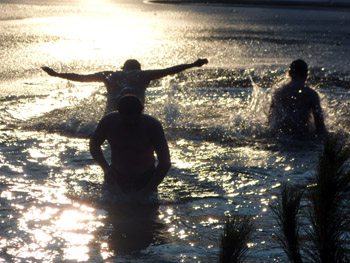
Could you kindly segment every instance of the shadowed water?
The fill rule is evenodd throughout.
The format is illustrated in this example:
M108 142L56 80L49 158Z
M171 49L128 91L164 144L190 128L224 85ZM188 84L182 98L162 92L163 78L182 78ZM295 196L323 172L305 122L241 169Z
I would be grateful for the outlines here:
M49 5L40 1L19 1L15 3L1 3L0 34L3 51L0 55L1 63L0 132L0 260L7 262L218 262L219 240L226 215L236 213L252 216L256 227L254 237L249 245L247 262L285 262L286 258L273 236L276 230L269 204L275 199L282 182L305 183L306 176L313 172L322 142L316 139L305 141L289 138L276 138L270 134L267 125L267 116L272 92L287 79L286 72L291 61L297 58L304 58L310 66L309 84L319 92L327 126L331 133L349 134L349 53L349 12L318 10L152 5L136 1L73 2L57 1ZM160 187L158 201L146 200L141 204L105 200L102 189L102 172L89 154L88 139L103 114L106 100L104 87L97 83L82 84L49 77L39 67L46 65L63 72L89 73L106 70L119 69L126 58L138 58L144 69L156 69L194 61L199 57L208 57L208 65L151 83L146 93L145 112L159 119L164 126L172 157L172 167ZM108 157L110 153L106 144L105 152Z

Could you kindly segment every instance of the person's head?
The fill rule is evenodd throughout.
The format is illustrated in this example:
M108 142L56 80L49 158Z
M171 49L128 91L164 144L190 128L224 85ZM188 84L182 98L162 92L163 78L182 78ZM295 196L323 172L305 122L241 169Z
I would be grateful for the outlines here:
M141 70L141 65L137 60L133 59L129 59L127 60L126 60L122 68L124 71L135 70Z
M130 126L134 126L137 124L140 117L142 113L143 107L143 106L140 100L134 95L129 94L121 97L118 103L117 109L120 114L122 120L126 125Z
M308 66L306 62L300 59L299 59L292 62L289 69L289 76L293 79L299 78L304 79L306 80L308 73Z

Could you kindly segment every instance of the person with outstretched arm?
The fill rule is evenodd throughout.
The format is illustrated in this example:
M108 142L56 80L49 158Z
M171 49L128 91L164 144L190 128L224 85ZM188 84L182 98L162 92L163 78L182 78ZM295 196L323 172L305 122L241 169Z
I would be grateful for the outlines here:
M192 63L188 64L182 64L164 69L152 70L141 70L141 65L136 59L130 59L125 61L121 71L104 71L86 75L73 73L59 73L48 67L41 67L45 72L51 76L57 77L73 81L84 82L103 82L107 90L107 100L106 113L116 110L119 98L124 95L128 94L132 94L138 97L144 106L145 98L145 92L151 81L162 78L166 76L176 74L188 69L195 67L200 67L208 63L208 59L199 59Z

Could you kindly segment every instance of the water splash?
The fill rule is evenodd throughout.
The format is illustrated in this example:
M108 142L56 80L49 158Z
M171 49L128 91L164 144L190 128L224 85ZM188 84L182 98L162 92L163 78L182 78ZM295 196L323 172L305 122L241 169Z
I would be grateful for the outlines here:
M69 83L64 88L58 87L56 91L43 96L29 96L21 99L20 104L17 99L17 107L11 107L10 101L7 101L8 107L6 118L12 126L27 130L31 130L51 132L55 132L61 134L79 137L87 137L92 134L98 122L102 117L104 113L106 101L106 97L99 90L97 91L92 87L76 86Z
M321 104L323 111L326 127L328 131L341 134L348 134L350 131L350 115L349 111L350 103L350 92L341 88L337 87L332 87L325 89L320 89L316 86L315 88L318 92L320 96Z
M264 136L268 133L267 123L272 92L273 88L266 89L261 87L255 83L249 74L245 73L248 77L251 83L251 87L220 87L193 86L187 83L175 84L170 80L163 81L163 88L153 95L157 105L151 103L147 109L147 113L161 120L166 129L174 131L178 133L188 133L187 136L204 138L209 140L226 141L235 140L238 138L254 138Z

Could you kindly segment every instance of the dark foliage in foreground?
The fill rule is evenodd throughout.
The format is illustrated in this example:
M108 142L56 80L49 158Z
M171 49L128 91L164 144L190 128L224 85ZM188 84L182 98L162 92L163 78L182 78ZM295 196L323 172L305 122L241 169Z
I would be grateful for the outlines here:
M220 257L220 263L240 263L244 261L247 250L248 249L247 244L252 234L253 230L253 224L249 216L241 216L235 215L231 217L227 217L225 222L224 233L221 238Z
M308 198L311 203L313 208L310 212L310 218L312 226L311 230L307 232L309 238L312 242L308 255L315 262L339 263L346 262L350 262L349 257L349 252L346 252L345 247L346 240L348 240L349 208L348 194L350 190L350 172L346 166L350 157L350 153L349 149L345 148L337 138L331 138L327 137L325 141L323 152L320 156L317 171L314 178L310 178L311 183L315 186L310 188Z
M323 151L319 158L317 171L313 177L309 178L310 182L309 186L304 186L305 192L300 191L286 185L282 187L281 194L278 205L272 207L283 234L277 236L278 240L292 263L302 263L303 259L300 254L302 244L306 262L325 263L346 263L350 262L350 250L346 247L349 241L349 218L350 208L349 204L350 182L350 172L348 167L350 158L350 152L348 148L344 146L338 138L328 137L325 139ZM308 227L303 227L303 232L305 237L301 245L300 233L301 225L298 219L300 215L299 211L302 197L304 197L306 202L305 210L306 220L309 221Z
M277 238L283 249L289 258L290 262L297 263L301 263L302 261L300 253L299 232L299 226L298 215L300 208L300 203L302 196L302 191L295 188L288 187L286 184L283 184L281 192L281 202L280 206L271 207L278 220L282 232L281 234L277 234Z

